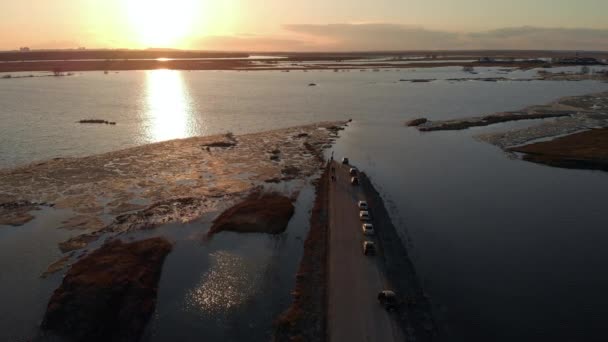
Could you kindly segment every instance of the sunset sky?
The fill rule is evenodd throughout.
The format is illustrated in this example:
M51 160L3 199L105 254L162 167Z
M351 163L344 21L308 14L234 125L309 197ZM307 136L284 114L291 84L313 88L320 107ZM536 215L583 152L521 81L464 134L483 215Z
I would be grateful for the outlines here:
M608 50L608 0L378 0L374 1L352 0L311 0L294 2L282 0L12 0L0 0L0 49L9 50L24 46L35 48L74 48L80 46L91 48L137 48L158 47L192 49L266 51L394 50L409 49L470 49L487 48Z

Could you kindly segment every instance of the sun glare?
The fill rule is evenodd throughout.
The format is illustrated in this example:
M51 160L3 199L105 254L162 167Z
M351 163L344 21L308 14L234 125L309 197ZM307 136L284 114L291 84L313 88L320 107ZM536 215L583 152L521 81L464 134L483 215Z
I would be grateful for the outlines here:
M130 24L136 36L136 40L141 44L147 47L166 47L175 48L184 45L185 40L193 35L194 26L200 10L200 1L194 0L126 0L129 19Z
M146 72L147 91L146 92L147 120L148 132L150 141L162 141L179 138L184 138L192 135L195 129L192 114L192 102L188 90L184 81L182 72L178 71L177 70L151 70Z

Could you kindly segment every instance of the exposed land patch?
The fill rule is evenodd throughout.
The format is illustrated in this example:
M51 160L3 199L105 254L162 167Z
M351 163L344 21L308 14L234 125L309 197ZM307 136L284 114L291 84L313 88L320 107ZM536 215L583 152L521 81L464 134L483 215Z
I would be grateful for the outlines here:
M477 117L462 119L441 121L427 122L415 125L421 132L456 130L461 130L473 127L480 127L500 123L523 120L542 119L569 116L576 114L574 111L563 110L559 110L544 112L538 112L534 109L517 112L506 112Z
M608 92L574 97L565 97L548 104L531 106L518 111L497 113L483 116L449 120L440 120L432 121L428 120L425 122L415 121L416 125L411 125L423 132L450 130L461 130L471 128L512 121L554 118L562 118L557 122L564 123L569 123L578 122L580 128L589 127L590 124L601 127L608 124ZM498 137L498 135L486 135L483 139L492 139L492 137Z
M236 136L229 134L169 141L83 158L60 158L11 169L0 170L0 207L3 223L17 225L24 224L33 218L38 205L32 203L42 203L73 212L73 216L64 221L60 227L83 230L82 234L60 243L59 247L65 253L83 248L105 235L112 236L136 230L149 229L170 222L188 222L208 213L219 210L247 196L255 189L269 182L304 179L317 173L322 163L322 151L331 145L345 122L327 122L265 132ZM271 160L269 152L278 151L281 160Z
M284 172L291 173L297 168L299 177L312 176L318 169L317 156L325 146L330 146L336 134L333 127L344 123L321 123L267 132L243 135L227 140L225 136L199 137L158 143L82 158L59 158L10 169L0 169L0 208L6 212L27 209L34 210L35 205L24 205L28 203L52 203L56 208L73 210L76 216L105 218L113 213L119 213L168 201L162 207L170 206L173 199L197 198L206 200L210 206L224 196L249 190L269 179L283 177ZM267 152L280 148L281 160L277 162L270 160ZM230 142L231 148L221 148L219 143ZM78 224L82 229L87 229L86 224ZM79 223L83 223L84 218L80 217Z
M208 233L208 237L223 231L230 231L242 233L258 233L279 234L285 231L289 222L295 211L295 208L290 199L278 193L261 193L254 192L241 202L223 212L219 217L214 220L213 224Z
M608 92L579 96L565 97L545 105L531 106L515 112L500 113L478 117L453 120L424 122L420 120L411 121L409 126L414 126L421 131L458 130L510 121L519 120L554 118L554 120L546 121L529 127L502 132L476 135L477 139L493 144L512 154L521 154L523 159L529 161L557 167L583 169L607 170L608 143L606 138L608 129Z
M148 321L155 309L158 285L164 260L172 248L171 243L161 237L130 243L124 243L118 240L111 241L74 264L67 273L61 285L51 297L42 325L43 334L57 335L75 341L138 341Z
M19 201L12 201L0 203L0 225L20 226L36 218L32 215L32 211L39 210L38 206L31 202L26 200L21 200Z
M321 342L326 341L327 334L326 330L327 318L327 262L329 191L329 167L327 167L316 185L316 196L311 215L309 232L304 245L304 253L296 277L296 285L292 293L293 301L287 310L276 320L273 340L277 342L302 341L316 341Z
M518 147L509 148L509 151L523 153L523 159L527 161L553 166L565 168L586 169L590 169L608 171L608 128L600 128L573 134L562 137L549 141L534 143Z

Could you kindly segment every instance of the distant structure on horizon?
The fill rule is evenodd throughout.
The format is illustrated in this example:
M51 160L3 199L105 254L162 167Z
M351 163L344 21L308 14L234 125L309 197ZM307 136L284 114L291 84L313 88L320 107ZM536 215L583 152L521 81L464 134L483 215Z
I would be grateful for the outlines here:
M21 52L29 52L32 50L28 47L20 47L19 50Z

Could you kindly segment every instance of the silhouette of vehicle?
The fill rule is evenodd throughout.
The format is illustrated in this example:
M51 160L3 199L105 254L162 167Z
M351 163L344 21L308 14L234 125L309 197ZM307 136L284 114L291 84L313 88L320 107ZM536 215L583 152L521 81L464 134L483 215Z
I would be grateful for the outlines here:
M365 210L366 212L369 208L367 201L359 201L358 204L358 208L361 210Z
M362 230L364 235L374 235L375 233L375 231L373 225L369 223L365 223L363 224L362 225Z
M346 157L342 159L342 164L347 165L349 164L349 158L346 158Z
M383 290L378 294L377 298L379 302L386 310L390 311L397 310L399 306L396 294L392 291L388 290Z
M363 254L367 256L370 255L376 255L376 247L374 242L368 241L364 241L363 244Z
M351 167L353 168L350 168L349 172L351 176L357 176L358 174L358 169L355 167Z
M370 221L370 215L368 211L361 210L359 216L361 221Z
M357 186L355 185L359 185L359 179L356 177L352 177L351 180L351 184Z

